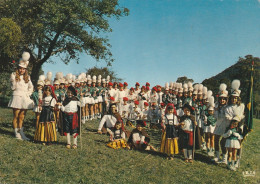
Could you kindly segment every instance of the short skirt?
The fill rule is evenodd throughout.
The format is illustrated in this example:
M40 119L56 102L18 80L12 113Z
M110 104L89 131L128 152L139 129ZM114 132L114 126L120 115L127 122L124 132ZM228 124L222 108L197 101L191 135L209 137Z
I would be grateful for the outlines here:
M29 97L23 96L12 96L9 102L8 107L18 109L33 109L34 105L33 99L32 101Z
M213 133L215 128L215 126L210 125L208 126L204 126L204 133Z
M239 140L236 140L226 139L225 147L228 148L233 148L240 149L240 144Z

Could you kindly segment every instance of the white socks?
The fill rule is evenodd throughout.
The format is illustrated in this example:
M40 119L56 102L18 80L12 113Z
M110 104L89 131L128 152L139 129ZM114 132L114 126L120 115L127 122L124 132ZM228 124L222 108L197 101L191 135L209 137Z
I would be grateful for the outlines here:
M23 140L21 136L20 132L18 128L15 128L14 131L16 139Z
M70 133L67 133L67 137L66 135L67 139L67 144L70 145L71 145L70 137Z
M21 128L20 129L20 133L23 140L28 140L26 141L30 140L30 139L26 137L23 131L23 127Z
M73 145L77 145L77 135L75 138L76 133L74 133L73 136Z

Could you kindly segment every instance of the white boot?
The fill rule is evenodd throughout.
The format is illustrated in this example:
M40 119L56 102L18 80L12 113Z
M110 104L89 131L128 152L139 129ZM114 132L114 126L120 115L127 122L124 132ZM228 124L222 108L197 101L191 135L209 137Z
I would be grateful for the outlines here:
M20 129L20 133L23 140L29 141L30 139L26 137L23 131L23 127L21 128Z
M75 132L73 135L73 144L72 148L75 149L77 149L77 136Z
M218 163L219 163L220 159L220 155L219 151L214 152L216 153L216 157L214 159L215 162Z
M82 123L84 124L85 123L85 119L86 118L82 117L81 122Z
M221 163L226 164L227 164L227 157L228 157L227 153L223 155L223 159L222 159Z
M66 148L70 149L71 147L70 133L67 133L66 137L67 139L67 143Z
M19 131L18 132L18 128L15 128L14 131L16 139L21 140L23 140Z

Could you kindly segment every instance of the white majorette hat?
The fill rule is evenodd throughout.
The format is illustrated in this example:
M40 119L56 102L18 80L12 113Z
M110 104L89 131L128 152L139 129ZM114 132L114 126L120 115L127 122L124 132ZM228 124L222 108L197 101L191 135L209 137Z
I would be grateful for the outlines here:
M97 82L100 83L101 83L102 77L101 75L98 75L98 79Z
M173 87L173 82L170 82L169 86L169 90L170 88L172 91Z
M91 78L87 80L89 81L86 83L91 84L92 83L92 79Z
M103 78L102 81L102 83L106 83L106 79Z
M212 96L211 95L208 99L209 103L208 106L208 110L214 110L215 105L214 102L214 97Z
M220 83L219 92L219 97L223 97L227 98L228 96L228 91L225 89L227 89L227 85L223 83L221 85Z
M65 84L65 80L66 79L63 78L59 79L60 84Z
M55 76L56 80L59 80L63 78L63 73L61 72L57 72Z
M236 79L232 81L231 87L232 89L231 90L231 94L232 96L236 96L239 97L241 92L241 90L239 90L240 85L240 81Z
M108 74L107 79L107 83L111 82L110 81L110 76Z
M30 56L29 52L23 52L22 57L22 59L20 59L19 64L19 66L23 68L27 68L29 63Z
M206 100L208 102L209 102L209 98L213 95L213 93L211 90L207 91L206 97L207 95Z
M55 85L59 85L60 84L59 80L55 80L53 84Z
M203 99L207 99L208 98L207 93L208 91L206 86L204 86L202 90L203 98Z
M203 89L203 84L198 84L198 94L202 95Z
M96 83L96 78L95 74L92 78L92 82L95 83Z
M165 84L165 90L169 90L169 83L167 81Z
M193 89L192 82L189 81L187 84L188 84L188 91L191 91L192 93Z
M184 92L188 92L188 85L189 84L185 83L183 85Z
M38 81L37 80L37 85L39 85L44 86L45 84L44 80L45 82L45 76L44 75L40 75Z
M196 94L197 96L198 92L198 84L196 84L194 85L193 94Z

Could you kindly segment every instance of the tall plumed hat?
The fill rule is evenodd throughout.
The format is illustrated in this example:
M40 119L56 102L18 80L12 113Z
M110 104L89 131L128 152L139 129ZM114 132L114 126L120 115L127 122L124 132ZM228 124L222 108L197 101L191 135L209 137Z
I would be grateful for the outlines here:
M167 81L165 84L165 90L169 90L169 83Z
M223 83L221 85L220 83L219 91L218 95L219 93L219 97L223 97L227 98L228 96L228 91L225 89L227 89L227 85Z
M187 84L188 84L188 91L191 91L192 93L193 89L192 82L189 81Z
M231 94L232 96L236 96L239 97L241 92L241 90L239 90L240 85L240 81L236 79L232 81L231 88Z
M27 68L29 63L30 55L30 53L28 52L23 52L22 57L19 62L19 66L23 68Z

